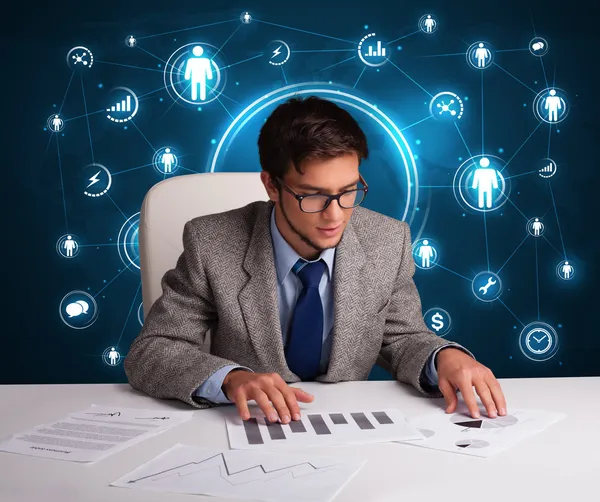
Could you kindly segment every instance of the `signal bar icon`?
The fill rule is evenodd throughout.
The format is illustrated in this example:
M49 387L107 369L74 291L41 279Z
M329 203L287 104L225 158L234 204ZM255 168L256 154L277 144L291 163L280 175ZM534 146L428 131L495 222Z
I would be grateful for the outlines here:
M555 175L557 170L555 162L550 159L544 159L549 163L540 169L538 171L539 176L543 178L549 178Z
M113 90L120 94L122 98L117 102L109 106L106 110L108 119L114 122L121 123L131 120L137 113L139 106L139 102L137 97L131 89L124 87L118 87Z
M115 105L111 106L109 110L108 108L106 111L119 112L119 111L126 112L130 112L131 110L131 96L127 95L125 100L123 100Z

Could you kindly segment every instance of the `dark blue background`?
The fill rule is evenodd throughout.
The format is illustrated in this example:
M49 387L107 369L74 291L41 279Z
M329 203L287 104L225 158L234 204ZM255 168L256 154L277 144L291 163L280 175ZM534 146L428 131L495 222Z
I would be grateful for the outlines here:
M55 251L56 240L66 232L56 144L43 129L46 119L63 100L71 72L63 59L73 45L90 46L97 61L83 80L88 112L101 110L107 89L124 84L142 94L161 87L162 73L118 65L158 69L159 60L122 42L131 33L139 37L233 19L246 9L260 20L358 42L366 32L364 25L390 39L414 32L421 14L433 12L442 23L436 36L413 35L398 42L403 48L393 54L393 61L432 94L449 89L469 98L470 111L460 127L472 152L481 150L480 73L468 67L463 57L423 58L427 55L464 52L469 43L483 38L499 49L525 48L535 32L549 41L550 51L544 58L546 73L570 96L571 113L551 137L551 155L561 166L552 186L565 247L577 270L574 281L559 281L554 273L562 248L547 182L533 175L514 178L512 201L528 216L545 215L549 242L538 241L540 319L557 328L562 348L549 362L532 362L519 352L517 341L521 325L500 303L475 302L467 281L440 268L415 273L425 310L436 304L452 312L454 327L449 337L465 345L500 377L600 375L597 293L599 239L597 233L598 169L597 38L590 4L547 2L381 2L304 2L294 5L281 2L187 2L171 3L135 0L127 2L56 2L15 14L3 35L6 61L3 73L5 92L3 213L3 357L0 366L0 383L74 383L126 381L121 367L111 368L102 363L101 352L119 339L123 355L140 328L135 312L141 299L139 275L126 270L111 282L124 267L114 246L87 247L75 260L63 260ZM145 192L162 178L151 166L120 175L110 192L112 199L86 200L79 195L80 170L92 161L86 119L70 121L59 141L69 230L90 244L113 244L125 217L138 212ZM203 107L202 113L176 105L165 114L172 101L164 90L145 101L135 122L154 147L177 143L187 169L203 172L215 146L209 140L218 140L232 119L218 103ZM532 92L496 67L485 70L484 118L486 151L508 160L538 124L531 113ZM425 232L443 245L443 266L469 277L486 267L486 244L481 214L463 214L449 189L431 189L431 211ZM456 131L428 121L405 131L417 160L421 184L446 186L466 151ZM366 70L355 90L393 116L401 128L427 116L427 94L388 63L379 73ZM134 126L124 131L98 114L89 117L95 159L115 172L150 163L153 151ZM349 48L349 44L263 23L253 23L238 30L223 50L230 64L263 52L270 39L283 38L296 50ZM501 299L524 324L537 319L536 249L534 239L528 239L503 270L505 292ZM285 68L288 83L318 80L353 86L363 67L357 60L320 72L324 68L348 57L348 53L323 52L292 55ZM284 83L281 72L257 60L230 67L226 94L241 104L227 103L233 117L251 101ZM508 204L501 214L488 215L488 245L493 270L505 262L525 236L525 220ZM178 46L200 39L219 47L236 30L236 22L145 39L142 46L165 61ZM106 286L97 299L101 316L91 328L76 331L64 325L58 314L59 301L69 290L84 289L95 295ZM495 61L536 92L546 87L540 62L526 51L498 53ZM511 162L511 174L525 173L548 149L548 128L544 123ZM67 118L84 115L81 82L75 74L62 111ZM391 194L373 192L368 207L380 207ZM248 166L231 166L231 170L247 170ZM367 179L373 164L365 166Z

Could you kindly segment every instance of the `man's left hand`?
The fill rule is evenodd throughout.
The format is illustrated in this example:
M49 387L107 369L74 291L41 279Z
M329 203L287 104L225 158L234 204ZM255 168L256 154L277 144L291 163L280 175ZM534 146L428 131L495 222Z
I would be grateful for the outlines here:
M456 391L460 391L472 417L479 418L480 414L473 386L485 407L490 418L495 418L499 415L506 415L506 401L499 383L490 369L476 361L462 350L454 348L445 348L437 353L436 357L439 387L446 401L447 406L446 413L453 413L456 409L458 402Z

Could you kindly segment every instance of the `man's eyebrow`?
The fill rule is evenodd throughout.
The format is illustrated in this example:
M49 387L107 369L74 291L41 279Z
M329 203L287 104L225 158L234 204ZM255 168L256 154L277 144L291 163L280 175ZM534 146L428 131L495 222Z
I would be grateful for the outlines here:
M299 184L298 183L297 188L309 190L322 191L327 191L327 188L317 187L307 184ZM353 186L358 184L360 182L360 178L354 182L342 187L342 190Z

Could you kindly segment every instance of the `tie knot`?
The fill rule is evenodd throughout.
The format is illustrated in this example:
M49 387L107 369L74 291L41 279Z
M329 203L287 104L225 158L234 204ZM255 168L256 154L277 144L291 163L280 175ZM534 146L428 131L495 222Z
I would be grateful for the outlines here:
M305 288L318 287L325 268L325 263L321 260L314 262L307 263L299 259L294 270L301 265L306 263L300 270L296 271L296 273Z

